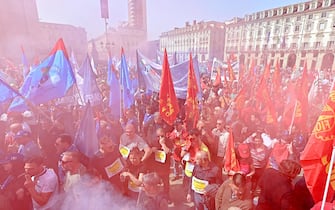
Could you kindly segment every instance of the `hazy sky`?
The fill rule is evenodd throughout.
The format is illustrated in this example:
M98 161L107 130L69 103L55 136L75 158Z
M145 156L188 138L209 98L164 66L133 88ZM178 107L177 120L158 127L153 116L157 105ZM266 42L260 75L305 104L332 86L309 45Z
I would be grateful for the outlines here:
M149 40L158 39L159 35L163 32L171 30L175 27L180 27L184 26L186 21L192 22L193 20L202 21L208 21L212 20L219 21L224 21L232 19L234 17L244 17L244 15L259 11L297 3L306 2L306 0L147 0L147 20ZM105 30L104 21L100 16L100 0L36 0L39 14L40 20L44 22L49 22L69 24L85 28L89 39L102 34ZM109 26L115 27L123 21L127 21L128 12L127 8L128 0L109 0Z

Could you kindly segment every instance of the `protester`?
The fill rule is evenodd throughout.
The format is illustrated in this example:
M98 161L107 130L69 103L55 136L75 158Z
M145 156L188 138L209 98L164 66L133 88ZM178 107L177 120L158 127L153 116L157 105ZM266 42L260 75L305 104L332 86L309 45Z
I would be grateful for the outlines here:
M260 133L258 132L246 139L244 142L249 145L251 158L252 158L252 162L255 173L253 174L251 179L252 185L251 189L252 193L254 193L258 184L258 181L265 169L266 165L268 161L269 151L267 147L263 144L263 140Z
M80 153L75 151L67 151L62 154L61 161L61 165L65 173L66 173L63 188L64 191L68 191L72 189L70 188L77 183L78 183L81 178L81 176L85 173L86 169L84 165L80 163Z
M216 194L215 199L215 209L218 210L225 210L234 207L238 208L242 210L251 210L253 206L252 205L252 201L251 196L247 187L247 181L245 175L240 173L235 173L232 177L226 180L219 188Z
M33 140L30 132L24 130L20 130L15 134L14 139L19 146L18 150L18 154L19 153L23 155L25 160L29 159L36 156L41 156L42 154L42 152L40 148L37 144L36 141Z
M136 129L133 124L130 123L125 126L125 131L121 136L120 138L119 149L126 152L121 155L125 158L127 158L129 154L129 150L130 150L135 147L138 147L142 152L143 150L144 154L141 160L143 162L149 158L151 154L151 149L147 143L143 140L143 138L136 134Z
M210 194L208 188L208 187L215 188L219 186L222 182L222 173L220 169L213 163L209 160L209 156L208 152L202 151L198 151L196 154L196 164L193 170L192 176L192 180L189 185L187 196L187 201L190 202L192 197L191 193L193 193L194 197L195 206L196 210L214 209L215 205L215 194Z
M4 179L1 180L0 195L0 209L9 210L32 210L32 200L24 186L25 179L24 168L23 169L24 164L23 155L16 153L7 155L4 159L3 158L0 162L1 167L4 169L5 175Z
M186 143L187 133L186 129L183 124L183 123L180 119L176 119L174 123L174 127L173 131L169 134L169 138L170 138L173 144L173 163L173 176L172 181L177 180L181 177L182 173L181 167L182 155L182 147L184 147Z
M43 163L43 157L34 157L25 161L24 169L26 174L25 179L24 185L27 190L32 198L33 206L34 210L57 210L58 202L58 197L57 197L59 190L58 179L56 174L53 169L47 169Z
M214 145L215 150L213 152L217 155L212 155L216 158L213 161L220 167L224 166L223 165L226 148L229 136L229 132L226 129L226 125L222 119L218 119L216 122L216 127L212 130L212 134L214 137L215 142Z
M68 134L61 134L61 135L57 137L54 145L56 149L56 154L58 157L58 164L57 171L60 184L64 184L65 173L61 164L62 154L67 151L78 151L78 150L74 144L72 142L72 137Z
M256 210L284 210L289 209L294 207L294 193L293 189L292 180L300 173L301 167L299 164L291 160L283 160L280 164L278 170L271 168L266 169L260 179L259 184L261 191L260 193Z
M116 140L109 136L105 135L99 138L99 146L100 150L91 158L89 168L93 168L97 170L104 180L108 181L115 189L116 191L121 192L122 186L120 180L120 174L125 166L125 160L121 156L117 149Z
M136 199L140 190L140 187L142 183L142 176L150 172L149 168L146 163L141 162L141 159L143 155L141 151L136 147L134 147L129 153L127 164L127 165L124 170L120 175L120 179L123 184L122 185L123 189L122 187L123 194L130 197L131 198Z
M139 194L137 202L137 206L139 210L156 210L158 209L163 210L167 210L168 208L168 203L167 199L162 192L159 186L160 182L160 180L159 176L155 173L150 173L145 175L144 175L142 179L142 189Z
M163 128L158 128L156 131L156 143L155 141L151 146L153 153L151 156L151 162L148 163L153 166L152 167L152 171L156 172L158 175L162 180L164 189L164 193L165 193L169 201L170 201L170 185L169 180L171 161L171 157L173 146L173 145L170 139L166 137L166 134Z

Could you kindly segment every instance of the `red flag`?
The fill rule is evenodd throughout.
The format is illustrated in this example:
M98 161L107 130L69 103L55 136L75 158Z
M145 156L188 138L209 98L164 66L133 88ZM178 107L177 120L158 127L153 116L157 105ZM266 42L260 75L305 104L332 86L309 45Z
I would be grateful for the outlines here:
M172 125L177 117L177 116L179 112L179 108L177 98L175 92L171 74L169 65L168 60L166 49L165 48L164 54L164 58L162 68L161 85L159 95L159 111L162 118L165 121L170 125Z
M192 124L193 128L195 127L197 122L199 118L199 110L197 97L198 89L197 81L195 75L191 53L190 52L190 57L188 74L188 78L187 95L185 105L186 105L185 110L185 119L188 121L193 122Z
M241 111L243 109L245 102L247 99L247 86L243 86L239 93L238 94L235 98L235 106L238 111Z
M308 94L309 88L308 83L308 79L306 63L305 62L304 67L301 79L297 81L295 88L291 87L290 88L289 96L290 98L290 102L285 108L285 112L284 112L286 116L290 116L290 123L288 128L289 128L290 132L294 124L296 126L300 129L305 130L308 118Z
M238 80L240 84L242 82L244 78L245 68L244 64L241 63L239 66L239 77Z
M213 83L213 86L218 86L222 83L221 78L221 70L222 70L220 66L217 66L217 72L216 77Z
M236 172L240 171L240 168L239 163L237 159L235 150L234 145L234 140L232 132L232 129L230 129L229 138L227 143L225 156L224 163L224 168L226 172L232 171Z
M264 77L265 81L269 81L268 80L270 76L270 64L267 64L265 67L263 74L263 79Z
M292 120L294 120L294 111L296 104L297 99L296 94L296 87L295 83L291 81L288 85L287 92L287 97L283 113L283 118L282 122L285 129L289 130L291 125L292 125Z
M266 112L266 123L269 124L275 123L277 118L275 109L269 93L264 75L263 73L263 77L261 79L256 96L259 101L264 103L263 104Z
M249 75L252 80L255 76L255 72L254 71L255 67L256 63L255 65L255 61L256 60L252 59L249 70Z
M316 203L322 200L326 183L327 176L329 168L329 163L331 158L333 145L335 138L335 97L334 99L335 91L334 82L333 84L327 102L322 111L315 125L311 135L305 148L301 155L300 160L301 165L302 165L307 186L312 195L313 198ZM327 201L332 201L331 199L333 198L335 189L335 170L333 169L331 174L330 185L327 196Z
M297 103L294 115L295 119L295 123L299 128L304 129L306 128L307 121L308 115L308 96L309 88L308 83L307 66L305 61L301 79L298 83L298 86L296 90L297 92Z
M277 59L276 63L273 77L272 81L273 85L273 92L277 93L280 92L281 86L281 76L280 71L279 60Z
M231 62L236 62L237 61L237 57L234 53L230 53L228 60L233 61Z
M229 75L229 79L231 83L235 80L236 80L233 70L232 66L231 65L230 61L228 61L227 65L228 65L227 69L228 68Z

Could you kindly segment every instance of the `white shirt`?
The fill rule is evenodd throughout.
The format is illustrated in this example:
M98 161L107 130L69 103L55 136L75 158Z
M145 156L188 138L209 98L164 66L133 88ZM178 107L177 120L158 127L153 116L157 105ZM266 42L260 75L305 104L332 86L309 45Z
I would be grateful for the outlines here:
M33 206L34 210L46 210L52 207L54 207L58 200L57 200L59 188L58 183L58 179L56 174L53 169L46 169L46 171L40 176L33 176L32 179L36 184L35 186L35 190L39 193L45 193L52 192L51 196L46 204L42 206L40 205L32 199L33 203Z

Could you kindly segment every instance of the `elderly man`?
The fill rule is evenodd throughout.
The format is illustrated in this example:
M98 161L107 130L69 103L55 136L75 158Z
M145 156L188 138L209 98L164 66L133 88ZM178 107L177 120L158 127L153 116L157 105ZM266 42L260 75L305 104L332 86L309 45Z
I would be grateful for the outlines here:
M63 169L66 173L64 186L63 187L64 191L69 191L70 188L80 180L81 175L85 173L86 172L86 168L80 163L80 153L75 151L67 151L62 154L61 164Z
M214 196L209 192L209 188L213 189L222 183L222 175L221 171L214 163L210 162L208 153L204 151L198 151L195 158L196 160L196 164L193 170L192 176L192 180L190 184L189 191L187 195L187 201L190 202L191 200L191 189L194 194L194 201L196 210L201 210L214 209Z
M136 130L133 124L129 123L131 124L127 124L125 128L125 132L121 135L120 139L119 148L123 157L126 158L128 157L129 153L129 152L132 148L137 147L142 151L144 151L144 154L141 160L141 162L145 161L146 160L150 157L151 153L151 149L147 143L138 135L136 134Z
M248 210L252 209L252 202L250 194L248 194L249 190L246 190L246 178L245 174L237 173L233 175L231 179L226 180L219 188L216 194L215 199L215 206L216 210L225 210L234 207L236 207L242 210Z

